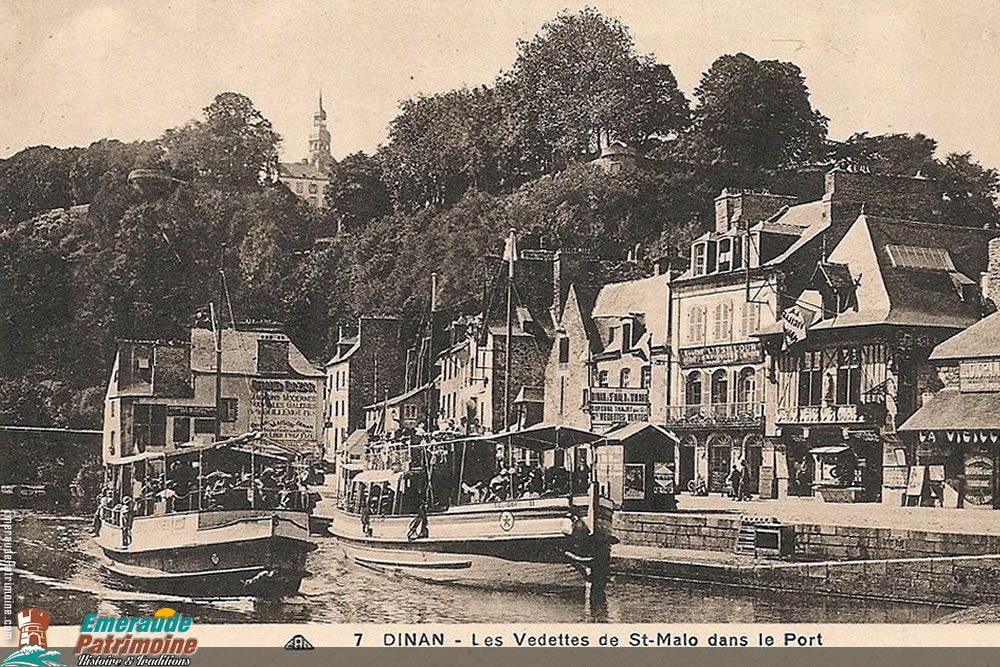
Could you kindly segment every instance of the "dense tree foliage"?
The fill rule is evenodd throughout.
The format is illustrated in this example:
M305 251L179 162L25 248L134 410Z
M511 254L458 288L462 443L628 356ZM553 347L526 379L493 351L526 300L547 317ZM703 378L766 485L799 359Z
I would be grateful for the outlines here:
M840 144L826 141L826 119L812 107L803 75L793 63L756 60L743 54L721 56L702 77L691 109L668 66L637 52L627 27L590 9L558 15L532 39L521 42L513 66L488 85L424 95L403 102L383 146L373 155L355 152L333 166L324 211L315 212L274 179L279 137L250 99L238 93L221 93L206 107L202 118L166 131L157 141L125 143L108 138L84 148L31 147L0 161L0 422L100 427L101 399L118 337L180 337L215 294L220 248L225 245L226 298L236 319L278 319L308 357L323 362L332 354L339 326L351 327L360 313L400 313L412 335L426 310L431 272L439 273L443 305L456 310L475 311L507 230L516 227L525 247L582 248L619 262L622 272L648 269L650 259L665 256L685 262L687 242L710 226L713 199L723 187L769 187L778 192L806 193L797 166L835 166L932 177L943 186L942 220L956 224L998 227L998 175L962 153L936 158L936 141L924 135L855 135ZM621 141L634 152L620 164L595 159L600 148ZM131 185L126 177L136 167L163 174L156 187Z

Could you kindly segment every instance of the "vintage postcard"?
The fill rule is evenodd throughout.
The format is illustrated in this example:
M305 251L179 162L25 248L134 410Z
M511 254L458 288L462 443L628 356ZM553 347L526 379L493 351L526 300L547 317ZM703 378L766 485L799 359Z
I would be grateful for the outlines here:
M243 662L295 660L327 647L703 648L996 645L990 625L1000 622L1000 144L997 130L1000 6L992 2L730 1L189 0L161 3L0 0L0 537L3 541L3 665L192 665L223 648L263 649Z

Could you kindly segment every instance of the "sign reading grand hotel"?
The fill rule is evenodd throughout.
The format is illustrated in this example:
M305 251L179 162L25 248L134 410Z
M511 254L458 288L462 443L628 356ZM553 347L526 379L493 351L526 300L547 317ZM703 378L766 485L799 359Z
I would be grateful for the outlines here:
M762 361L762 348L760 342L744 342L724 345L692 348L681 348L680 353L680 361L682 366L689 367L726 365L748 363L758 363Z
M260 425L263 412L263 431L265 436L276 441L295 442L315 440L317 436L317 416L319 412L319 396L316 383L312 381L268 379L251 379L253 425Z
M987 361L961 361L959 370L960 392L1000 392L1000 360L989 360Z

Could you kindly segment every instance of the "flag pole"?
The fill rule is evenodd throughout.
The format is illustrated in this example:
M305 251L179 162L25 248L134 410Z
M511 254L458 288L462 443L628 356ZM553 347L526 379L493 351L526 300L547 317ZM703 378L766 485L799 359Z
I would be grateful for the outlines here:
M508 430L510 422L510 380L512 363L511 356L511 345L513 332L512 311L513 280L514 280L516 256L516 244L515 233L512 228L508 237L505 250L505 257L508 262L508 269L506 315L506 326L504 380L504 407L503 430ZM509 467L511 463L512 453L509 438L505 450L505 465Z

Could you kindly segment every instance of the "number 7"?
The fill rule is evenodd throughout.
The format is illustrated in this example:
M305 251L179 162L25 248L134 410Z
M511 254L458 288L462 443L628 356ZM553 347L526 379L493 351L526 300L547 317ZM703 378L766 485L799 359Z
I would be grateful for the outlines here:
M356 641L355 646L357 647L361 646L362 639L363 637L363 633L357 632L359 633L354 633L354 634Z

